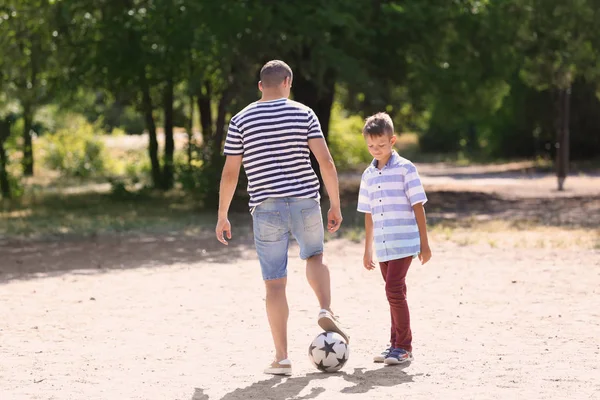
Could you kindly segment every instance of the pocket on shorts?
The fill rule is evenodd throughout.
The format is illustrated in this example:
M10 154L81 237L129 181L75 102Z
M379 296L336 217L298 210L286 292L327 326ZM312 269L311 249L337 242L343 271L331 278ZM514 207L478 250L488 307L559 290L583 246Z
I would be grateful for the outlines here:
M314 206L310 208L301 210L302 217L303 221L304 231L308 232L313 231L318 228L322 228L323 223L322 220L321 209L319 203L315 201Z
M281 215L278 211L269 211L271 212L263 211L263 212L255 210L254 214L253 214L255 226L254 232L258 239L262 241L278 241L285 232Z

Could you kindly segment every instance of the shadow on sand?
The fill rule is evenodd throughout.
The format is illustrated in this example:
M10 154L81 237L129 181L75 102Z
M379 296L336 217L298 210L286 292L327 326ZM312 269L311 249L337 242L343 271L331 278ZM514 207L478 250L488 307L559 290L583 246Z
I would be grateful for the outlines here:
M282 400L287 399L302 400L313 399L327 390L320 386L313 387L309 393L299 397L300 393L312 382L324 380L331 378L342 377L345 381L354 384L341 390L342 394L364 394L377 387L394 387L406 383L412 382L415 375L410 375L403 371L410 363L401 366L385 367L373 370L365 370L365 368L355 368L352 373L341 372L333 374L313 373L298 377L292 377L274 376L269 379L258 381L247 387L236 389L217 400L245 400L250 399L273 400ZM196 388L191 400L214 400L204 393L204 389Z

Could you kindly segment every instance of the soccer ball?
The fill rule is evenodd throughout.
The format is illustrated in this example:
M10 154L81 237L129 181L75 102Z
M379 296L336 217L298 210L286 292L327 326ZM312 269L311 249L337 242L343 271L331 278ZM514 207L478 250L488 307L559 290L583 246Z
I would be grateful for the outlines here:
M335 372L341 369L347 361L349 356L349 347L343 337L337 333L333 332L323 332L316 337L309 346L308 352L309 358L316 368L323 372Z

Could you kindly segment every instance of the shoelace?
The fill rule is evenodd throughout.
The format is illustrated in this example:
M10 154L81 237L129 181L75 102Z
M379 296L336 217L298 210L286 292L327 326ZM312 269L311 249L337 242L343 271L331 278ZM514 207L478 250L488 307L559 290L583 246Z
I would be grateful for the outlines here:
M399 348L395 348L389 352L388 357L391 357L398 358L402 355L409 353L403 349Z

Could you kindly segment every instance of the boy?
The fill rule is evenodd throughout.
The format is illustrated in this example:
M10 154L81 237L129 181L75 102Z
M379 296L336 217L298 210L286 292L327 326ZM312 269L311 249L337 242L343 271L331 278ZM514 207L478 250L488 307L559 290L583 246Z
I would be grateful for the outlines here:
M363 265L368 270L374 270L372 246L374 241L377 256L385 284L385 289L391 312L391 333L390 346L380 354L374 357L374 362L384 362L390 365L399 364L413 360L409 310L406 299L406 275L413 258L418 256L422 264L427 263L431 257L426 227L426 220L423 206L427 199L415 166L408 160L399 156L393 148L396 141L393 124L389 114L379 113L368 118L362 130L370 153L374 158L373 162L367 167L362 176L359 194L358 211L365 213L365 227L366 235Z

